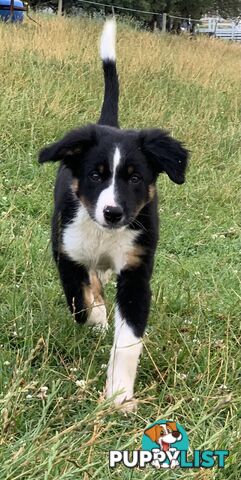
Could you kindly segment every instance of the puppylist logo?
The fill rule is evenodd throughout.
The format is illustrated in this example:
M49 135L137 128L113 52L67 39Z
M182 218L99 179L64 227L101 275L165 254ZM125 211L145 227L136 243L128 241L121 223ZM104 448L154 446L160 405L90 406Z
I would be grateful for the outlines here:
M139 467L144 469L148 464L155 468L173 469L178 467L181 468L212 468L216 466L224 469L226 457L230 454L228 450L194 450L192 455L188 456L189 442L188 436L184 428L177 422L170 420L158 420L146 428L143 433L141 450L126 451L113 450L109 452L109 466L113 468L121 464L129 468Z

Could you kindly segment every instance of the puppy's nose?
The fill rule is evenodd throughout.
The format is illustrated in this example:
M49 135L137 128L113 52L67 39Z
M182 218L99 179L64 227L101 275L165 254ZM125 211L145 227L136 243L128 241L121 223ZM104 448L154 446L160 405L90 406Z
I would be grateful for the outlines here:
M117 206L115 207L111 206L107 206L104 210L104 217L107 223L110 224L117 224L121 219L123 215L123 211L121 207Z
M178 438L180 434L178 431L173 431L172 434L174 437L174 438Z

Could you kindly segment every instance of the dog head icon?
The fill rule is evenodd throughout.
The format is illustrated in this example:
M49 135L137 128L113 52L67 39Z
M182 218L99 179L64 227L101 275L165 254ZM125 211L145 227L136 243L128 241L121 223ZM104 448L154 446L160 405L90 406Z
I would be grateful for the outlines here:
M151 427L147 428L144 432L152 441L160 445L160 448L165 451L169 450L171 444L181 440L182 439L182 435L178 429L177 426L176 422L175 422L170 421L165 424L156 424Z

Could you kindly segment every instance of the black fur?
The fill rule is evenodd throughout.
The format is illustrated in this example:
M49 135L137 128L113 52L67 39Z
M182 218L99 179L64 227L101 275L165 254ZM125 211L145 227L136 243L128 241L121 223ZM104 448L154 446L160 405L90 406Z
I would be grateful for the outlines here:
M112 61L108 60L103 62L103 68L105 85L104 98L100 118L98 123L103 125L107 125L115 127L119 127L118 120L118 109L119 89L119 85L117 72L116 67L116 63Z

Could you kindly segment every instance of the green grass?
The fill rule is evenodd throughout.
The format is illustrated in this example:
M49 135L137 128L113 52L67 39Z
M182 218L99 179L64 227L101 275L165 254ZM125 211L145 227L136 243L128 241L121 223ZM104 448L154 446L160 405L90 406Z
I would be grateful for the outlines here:
M240 46L206 39L194 41L184 38L165 37L133 30L125 25L119 26L118 47L118 62L121 84L120 118L123 127L166 127L190 148L192 155L186 185L179 187L162 175L158 181L161 222L160 238L152 284L153 297L149 322L135 390L139 401L138 412L125 417L102 397L113 333L114 282L108 286L106 294L111 325L106 336L75 325L67 309L51 256L49 241L55 166L40 167L37 163L38 148L59 137L67 130L98 118L102 99L103 87L101 67L96 46L101 24L95 21L41 18L42 29L30 23L20 27L0 25L2 42L0 69L2 74L0 119L1 139L0 163L1 249L0 264L1 326L0 339L1 397L0 480L120 479L185 478L202 479L239 479L241 474L241 408L240 247L240 199L238 70ZM182 424L188 433L192 449L230 449L225 470L181 470L161 473L150 468L144 470L121 468L111 471L108 466L108 450L113 449L140 449L143 429L158 418L172 418ZM76 380L83 380L83 386L76 386Z

